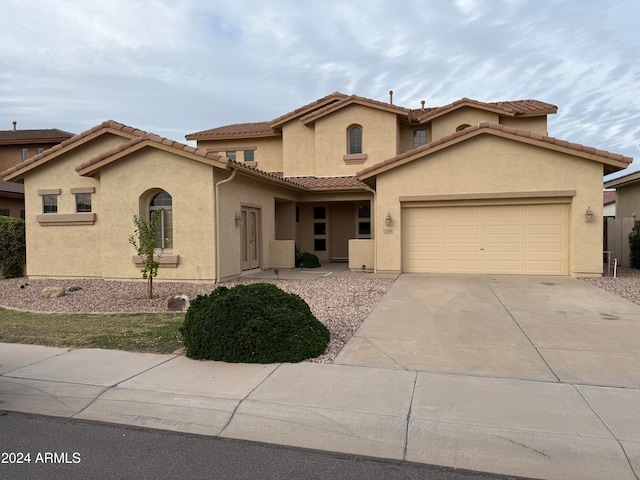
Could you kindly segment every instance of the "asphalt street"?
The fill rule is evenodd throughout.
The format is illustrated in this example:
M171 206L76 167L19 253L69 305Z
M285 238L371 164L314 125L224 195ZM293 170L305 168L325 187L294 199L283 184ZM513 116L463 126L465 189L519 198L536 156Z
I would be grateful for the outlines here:
M0 478L5 479L154 479L277 479L333 479L371 479L484 480L515 479L516 477L495 475L400 461L384 460L366 457L198 435L39 415L0 411Z

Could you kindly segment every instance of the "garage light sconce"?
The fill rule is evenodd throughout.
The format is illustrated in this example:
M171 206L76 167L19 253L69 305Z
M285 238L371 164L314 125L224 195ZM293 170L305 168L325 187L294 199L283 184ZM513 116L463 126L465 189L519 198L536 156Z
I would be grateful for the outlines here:
M235 222L236 226L241 226L242 224L242 216L240 212L237 212L235 216Z
M586 222L593 222L594 220L594 215L590 207L588 207L585 214L585 218Z
M391 226L392 222L392 218L389 212L385 218L385 222L386 226Z

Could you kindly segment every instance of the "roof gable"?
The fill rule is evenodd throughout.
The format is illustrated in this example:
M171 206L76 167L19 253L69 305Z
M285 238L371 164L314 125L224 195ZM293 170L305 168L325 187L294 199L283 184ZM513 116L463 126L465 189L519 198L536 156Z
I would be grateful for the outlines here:
M227 164L226 158L220 156L202 149L199 149L174 141L152 134L146 134L135 138L95 157L77 166L76 169L79 175L88 176L93 176L99 173L102 168L120 159L145 148L155 148L190 158L197 161L221 168L226 168Z
M461 99L444 106L428 109L412 110L412 117L420 123L425 123L439 117L465 107L474 108L495 113L499 115L512 117L519 116L537 116L557 113L557 106L536 100L522 100L498 102L482 102L464 97Z
M413 161L480 135L489 134L540 147L599 162L610 167L611 172L626 168L631 163L632 158L542 135L509 127L499 124L487 122L481 122L476 125L457 132L425 145L396 156L357 172L358 179L362 181L369 181L379 174Z
M279 128L284 124L292 120L309 114L314 111L341 100L348 96L339 92L335 92L286 114L275 119L270 122L270 126L273 128Z
M108 134L120 136L127 139L132 139L148 133L111 120L109 120L60 143L52 147L5 171L0 173L4 180L16 181L21 180L26 173L47 163L62 155L103 135Z
M350 96L326 106L300 118L300 120L303 124L307 125L321 118L351 105L360 105L388 112L408 118L410 114L410 110L405 108L382 102L354 95Z

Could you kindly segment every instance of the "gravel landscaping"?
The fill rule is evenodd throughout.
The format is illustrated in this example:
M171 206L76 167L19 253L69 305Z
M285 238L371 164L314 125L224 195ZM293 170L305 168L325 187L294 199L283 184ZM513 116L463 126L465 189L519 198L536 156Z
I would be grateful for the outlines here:
M209 294L215 287L210 284L197 284L154 282L154 300L146 299L146 282L126 282L95 280L30 280L26 278L0 279L0 306L13 309L52 313L104 313L127 312L166 312L166 300L172 295L187 295L190 299L202 294ZM393 283L395 279L370 277L363 275L340 277L323 277L312 280L267 280L283 290L300 296L308 303L316 318L328 327L331 333L330 343L325 354L312 360L317 363L331 363ZM59 298L42 298L41 294L44 288L53 286L64 288L67 293ZM229 287L240 283L252 283L268 281L260 279L242 279L221 283Z
M170 296L182 294L192 298L202 294L208 294L215 288L210 284L198 284L154 282L154 300L146 299L146 282L126 282L95 280L30 280L26 278L0 279L0 307L37 312L60 313L166 312L166 301ZM272 279L267 281L288 292L297 294L307 302L316 317L328 327L331 333L330 344L325 354L311 361L319 363L331 363L393 283L395 279L370 277L364 275L325 277L311 280ZM618 267L617 278L609 277L581 278L585 282L620 296L640 305L640 270ZM58 298L42 298L41 293L45 287L63 287L68 293ZM261 279L240 279L222 283L228 287L241 283L266 282Z

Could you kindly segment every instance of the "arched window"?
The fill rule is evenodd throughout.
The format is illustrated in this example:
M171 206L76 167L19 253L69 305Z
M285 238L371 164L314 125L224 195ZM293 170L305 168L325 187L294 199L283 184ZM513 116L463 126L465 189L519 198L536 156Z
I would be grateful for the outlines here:
M348 154L362 154L362 128L358 125L353 125L347 130L348 136L348 148L347 150Z
M156 248L171 248L173 245L173 233L172 198L167 192L162 191L152 197L149 207L149 220L154 211L160 211L160 222L158 230L156 233Z
M456 129L456 132L458 132L470 127L472 125L466 124L461 124L463 125L459 125Z

